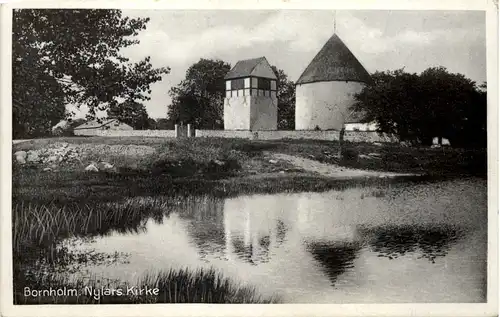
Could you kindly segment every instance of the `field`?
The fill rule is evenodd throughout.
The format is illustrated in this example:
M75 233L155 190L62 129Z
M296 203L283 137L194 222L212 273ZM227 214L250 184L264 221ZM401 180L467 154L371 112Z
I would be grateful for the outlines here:
M486 175L485 150L435 149L406 147L390 144L379 145L346 143L345 151L351 153L351 160L340 160L336 155L339 145L335 142L301 140L255 141L232 139L214 139L102 138L78 138L74 137L27 141L13 146L13 151L42 149L65 142L83 150L79 160L60 164L49 172L42 171L42 166L31 164L13 166L13 199L12 203L13 241L15 301L23 304L27 300L19 294L26 285L35 288L45 285L82 285L84 281L68 281L56 274L45 274L67 266L73 261L98 261L106 255L86 254L75 254L66 249L58 247L60 242L68 238L102 236L114 230L139 228L145 219L164 216L169 213L170 207L182 202L186 197L207 196L229 197L241 194L316 191L382 184L401 181L429 181L471 174ZM175 295L165 293L151 301L156 302L274 302L278 299L260 298L250 286L241 286L224 278L214 271L157 272L143 278L147 281L164 285L163 289L175 288ZM352 168L426 174L422 177L389 180L376 178L342 179L331 178L299 169L285 162L272 160L272 153L282 153ZM85 172L82 168L92 161L107 161L117 168L111 172ZM93 302L87 297L83 299L67 298L65 302ZM137 302L138 299L120 297L117 301ZM201 284L207 293L201 295L196 292ZM377 152L376 159L368 156Z

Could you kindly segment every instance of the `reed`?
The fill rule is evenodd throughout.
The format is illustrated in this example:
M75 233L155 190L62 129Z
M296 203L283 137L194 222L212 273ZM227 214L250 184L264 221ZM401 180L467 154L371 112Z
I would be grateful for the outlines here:
M73 237L84 237L109 234L112 230L124 233L139 232L144 226L145 221L151 218L160 221L183 203L179 197L139 197L125 199L119 202L98 202L59 204L41 204L23 201L14 202L12 211L13 245L13 252L19 254L25 253L30 248L45 248L63 239Z
M272 303L279 302L279 297L271 297L267 298L257 294L255 288L250 286L245 286L235 283L230 279L224 278L222 274L212 268L191 270L187 269L172 270L156 273L151 273L144 275L138 284L157 288L161 291L157 298L157 302L166 303Z
M126 283L116 280L93 276L87 278L81 277L70 278L58 275L45 275L40 273L27 284L20 285L14 283L14 304L140 304L163 303L225 303L242 304L259 303L263 304L270 303L278 303L282 300L277 296L266 297L258 295L254 287L241 285L227 278L213 268L192 270L184 269L163 271L155 273L148 273L138 279L136 283ZM24 291L25 286L32 290L63 290L64 294L56 296L49 294L45 296L25 296ZM146 286L151 290L158 288L158 294L139 294L135 291L127 292L128 289L145 289ZM102 292L103 289L116 290L121 290L121 294L102 294L98 295L90 290L98 290ZM76 289L76 293L71 292Z

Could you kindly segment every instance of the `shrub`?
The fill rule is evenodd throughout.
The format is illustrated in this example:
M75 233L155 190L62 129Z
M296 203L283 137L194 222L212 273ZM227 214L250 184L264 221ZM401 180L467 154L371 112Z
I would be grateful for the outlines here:
M343 148L341 152L341 157L342 161L357 162L359 157L359 154L357 150L352 148Z

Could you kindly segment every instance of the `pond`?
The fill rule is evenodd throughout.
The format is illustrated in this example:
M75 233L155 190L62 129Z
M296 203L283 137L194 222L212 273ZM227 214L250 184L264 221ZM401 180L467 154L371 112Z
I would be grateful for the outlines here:
M119 228L90 240L65 240L76 251L116 254L126 254L126 260L92 264L80 269L78 274L133 282L145 273L171 269L212 267L239 283L254 286L261 295L279 295L284 303L339 303L482 302L486 300L487 214L486 179L470 179L435 182L394 184L381 187L362 187L330 192L239 196L235 198L192 197L181 203L168 215L146 219L137 227L129 231Z

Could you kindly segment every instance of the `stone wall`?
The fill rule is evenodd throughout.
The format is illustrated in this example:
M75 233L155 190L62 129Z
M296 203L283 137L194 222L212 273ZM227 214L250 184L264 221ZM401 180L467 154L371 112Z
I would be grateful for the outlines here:
M248 130L202 130L196 129L195 132L195 137L207 137L228 138L237 138L252 139L252 132Z
M291 130L289 131L284 130L280 131L253 131L254 139L270 140L285 139L306 139L329 140L338 140L338 131L331 130L329 131L303 130Z
M74 130L75 135L88 136L116 137L136 137L140 136L147 137L168 137L172 138L176 137L175 130L110 130L88 129L83 129L79 130Z
M378 142L383 142L394 143L399 142L398 138L393 135L384 133L380 133L373 131L346 131L344 137L345 141L358 142L365 142L369 143Z
M259 140L299 139L305 139L328 140L333 141L338 140L339 132L334 130L321 131L313 130L293 130L287 131L283 130L275 131L260 131L238 130L233 131L223 130L197 130L195 132L195 137L209 137L232 138L239 138ZM380 134L376 132L368 131L346 131L344 137L345 141L358 142L398 142L397 138L391 136L386 134Z
M195 137L239 138L254 140L269 140L292 139L305 139L326 140L333 141L338 140L339 132L334 130L285 130L267 131L263 130L259 131L241 130L201 130L197 129L193 132ZM176 135L176 130L108 130L88 129L76 130L74 134L85 136L120 137L161 137L165 138L186 137L192 136L192 132L188 134L178 126L178 132ZM366 142L370 143L377 142L398 142L396 137L386 134L381 134L371 131L346 131L344 137L345 141L358 142ZM178 135L181 129L183 135ZM187 126L186 130L191 131Z

